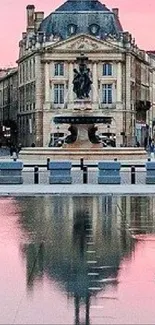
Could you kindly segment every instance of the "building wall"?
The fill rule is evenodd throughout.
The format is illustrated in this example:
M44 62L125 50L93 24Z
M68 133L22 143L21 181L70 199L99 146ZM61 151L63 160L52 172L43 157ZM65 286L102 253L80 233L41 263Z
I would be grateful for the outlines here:
M154 59L149 56L146 52L139 49L131 35L127 32L122 32L120 38L110 37L103 41L97 38L87 35L78 35L70 37L65 42L56 37L47 40L45 35L38 32L38 28L44 17L45 14L36 12L34 6L27 6L27 12L28 18L33 17L33 19L28 19L28 24L26 30L22 35L22 39L19 44L19 58L18 62L19 80L18 129L19 127L19 141L25 146L29 146L34 143L38 146L48 146L51 139L51 135L58 132L68 134L68 129L69 125L54 125L53 120L54 116L58 114L75 114L74 110L76 97L73 91L74 68L78 69L78 62L77 57L83 55L88 58L87 65L90 70L93 83L90 94L90 98L92 103L92 114L108 116L113 118L112 123L110 127L110 133L115 134L117 146L128 146L135 145L137 133L137 124L140 131L140 138L143 126L146 127L146 124L152 125L151 121L154 117L155 100L154 65ZM102 90L105 84L112 84L112 103L103 103L102 98ZM56 85L64 87L64 103L54 103L54 90ZM102 70L105 63L110 63L112 66L112 75L103 76ZM64 63L64 75L54 75L56 63ZM109 133L109 128L105 125L98 125L98 134Z
M10 145L8 144L12 143L16 144L18 140L17 139L18 136L17 131L17 117L18 95L18 72L17 68L10 68L4 71L6 72L1 75L3 75L0 80L0 143L6 145Z

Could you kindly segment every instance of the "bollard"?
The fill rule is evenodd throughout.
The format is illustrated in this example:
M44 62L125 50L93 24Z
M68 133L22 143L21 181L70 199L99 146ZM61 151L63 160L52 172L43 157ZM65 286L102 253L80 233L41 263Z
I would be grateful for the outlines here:
M47 158L47 170L49 170L49 168L50 158Z
M135 170L136 172L135 166L131 166L131 184L135 184L136 182L136 176L135 178L136 175Z
M83 170L84 164L84 159L82 158L80 158L80 164L81 170Z
M88 170L87 166L83 166L83 184L87 184L88 180Z
M34 169L34 184L39 184L39 170L38 166L35 166Z
M13 157L13 161L17 161L17 155L15 151L14 150L12 157Z

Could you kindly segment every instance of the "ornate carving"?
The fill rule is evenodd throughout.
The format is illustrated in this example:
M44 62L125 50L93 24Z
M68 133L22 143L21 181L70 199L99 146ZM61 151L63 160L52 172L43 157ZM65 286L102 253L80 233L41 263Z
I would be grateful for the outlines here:
M109 52L113 53L119 52L120 54L120 50L119 46L118 46L111 41L109 39L109 43L108 41L99 39L95 40L93 39L89 36L76 36L75 38L71 40L67 40L59 42L56 44L51 45L51 49L49 46L48 51L52 50L62 52L71 52L75 51L84 52L86 51L87 52L91 51L96 52Z
M80 39L75 41L76 42L70 42L72 43L65 47L68 49L83 50L95 50L99 49L99 45L95 42L94 42L91 40L85 37L81 37Z

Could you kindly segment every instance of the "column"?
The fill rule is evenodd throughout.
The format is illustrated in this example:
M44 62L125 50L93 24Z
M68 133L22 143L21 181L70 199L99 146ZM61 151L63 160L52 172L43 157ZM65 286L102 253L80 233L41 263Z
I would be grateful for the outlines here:
M119 62L117 64L117 103L122 103L122 64L123 63Z
M93 70L92 72L93 78L92 82L93 81L92 87L93 93L93 103L95 103L95 105L98 101L98 94L99 96L98 91L98 85L97 70L97 64L95 61L93 64Z
M43 140L43 96L44 92L43 85L43 71L42 69L41 58L39 54L35 56L35 71L36 81L35 86L36 84L36 89L35 116L35 142L36 146L42 146Z
M68 99L69 103L73 103L74 101L73 87L74 71L73 72L74 66L72 62L69 62L69 73L68 80L69 78L68 87Z
M50 65L49 63L51 62L46 62L45 65L45 103L49 103L50 101Z
M126 140L127 146L131 146L133 142L132 135L132 131L131 120L132 116L131 107L131 54L127 54L126 57L126 90L125 88L126 94L126 104L125 111L126 109L125 116L125 129L124 127L126 134Z

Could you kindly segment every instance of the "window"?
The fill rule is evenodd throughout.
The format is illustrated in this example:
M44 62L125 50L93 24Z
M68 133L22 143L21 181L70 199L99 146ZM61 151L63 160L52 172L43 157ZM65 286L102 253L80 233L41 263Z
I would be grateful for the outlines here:
M54 75L57 76L63 76L64 74L64 64L62 63L57 63L55 64L55 68Z
M19 67L19 82L21 85L22 81L21 70L21 64Z
M106 84L102 85L102 103L105 104L112 104L112 84Z
M64 102L64 84L55 84L54 87L54 104L63 104Z
M30 58L30 61L29 71L30 81L32 78L32 62Z
M27 60L25 64L26 74L26 81L30 80L29 79L29 69L28 62Z
M103 66L103 76L111 76L112 74L112 64L108 63L105 63Z
M33 58L33 62L32 66L33 72L33 78L35 78L35 58Z
M89 28L92 35L97 35L99 32L100 27L96 24L92 24Z
M25 82L26 74L26 67L24 62L23 64L23 84Z
M0 107L3 106L3 94L1 89L0 92Z
M68 34L70 35L74 35L76 33L77 27L76 25L72 24L71 23L68 27Z

